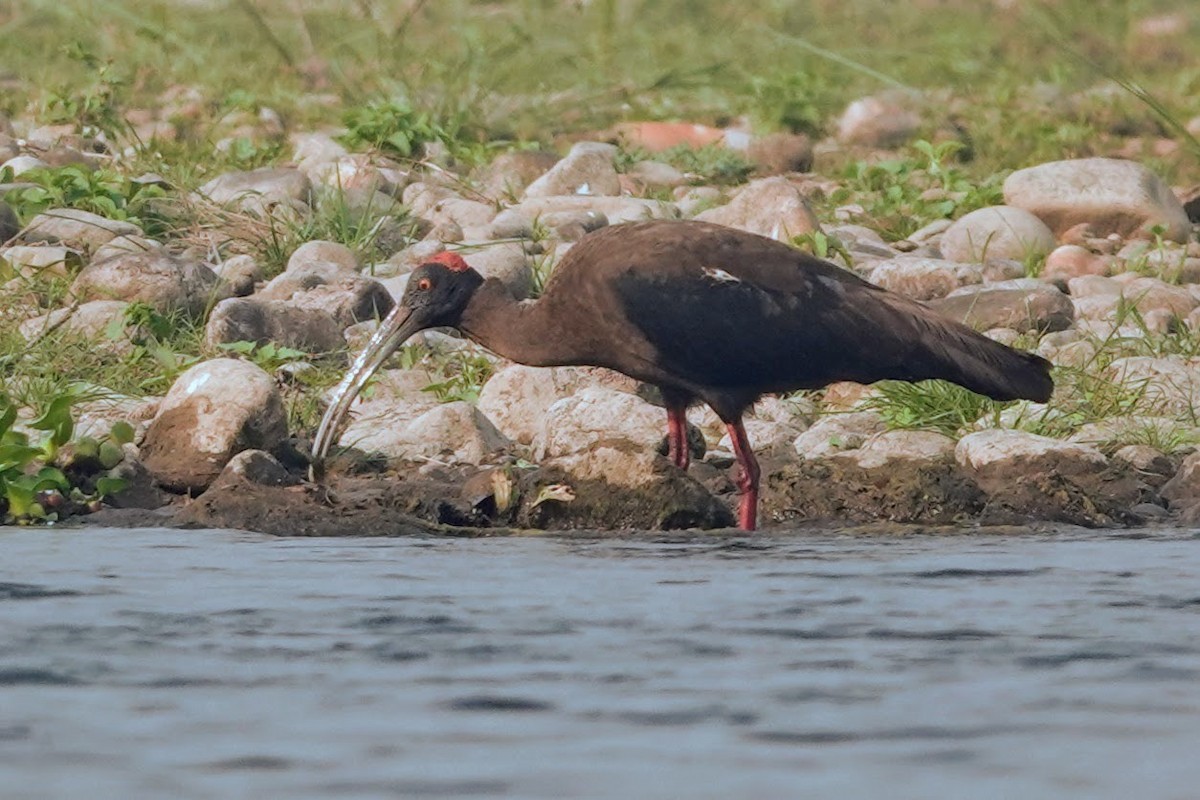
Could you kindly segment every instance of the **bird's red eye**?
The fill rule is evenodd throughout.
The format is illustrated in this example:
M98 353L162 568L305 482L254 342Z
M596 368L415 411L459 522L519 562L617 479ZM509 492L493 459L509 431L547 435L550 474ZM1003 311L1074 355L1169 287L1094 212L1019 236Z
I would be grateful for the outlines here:
M432 281L427 278L418 279L417 288L423 291L426 291L432 288Z

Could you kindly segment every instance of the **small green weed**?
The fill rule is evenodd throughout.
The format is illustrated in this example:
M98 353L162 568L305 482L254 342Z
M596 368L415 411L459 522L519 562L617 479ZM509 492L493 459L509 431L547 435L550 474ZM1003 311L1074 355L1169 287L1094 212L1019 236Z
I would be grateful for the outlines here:
M8 191L4 199L17 213L20 219L27 222L34 216L49 208L73 208L91 212L111 219L137 221L137 215L146 200L165 194L159 186L135 183L124 176L106 169L92 170L77 166L32 170L21 175L21 181L38 184ZM10 182L14 177L10 174L0 174L0 182Z
M17 418L17 407L6 395L0 395L0 520L7 524L57 521L61 511L68 513L93 504L125 487L126 481L106 473L118 465L124 457L120 446L133 440L133 429L126 423L116 423L108 435L99 440L83 437L71 444L74 427L72 407L79 398L79 394L65 393L53 398L42 411L27 427L45 434L40 441L33 442L28 434L14 429Z
M877 411L890 429L922 429L936 431L953 436L988 413L996 412L1002 405L986 397L946 381L931 380L914 383L895 381L882 381L875 384L876 393L866 402L866 407Z
M953 217L982 207L999 204L1002 200L1003 174L993 174L977 184L949 162L953 154L964 146L959 142L949 141L935 145L921 139L912 146L919 157L887 160L876 163L856 162L845 169L843 185L831 195L830 202L835 205L854 203L862 205L873 224L882 234L895 240L903 239L933 220Z
M218 344L219 349L242 356L254 363L268 373L274 373L283 366L309 358L309 354L303 351L278 345L272 341L264 344L248 341L240 341Z

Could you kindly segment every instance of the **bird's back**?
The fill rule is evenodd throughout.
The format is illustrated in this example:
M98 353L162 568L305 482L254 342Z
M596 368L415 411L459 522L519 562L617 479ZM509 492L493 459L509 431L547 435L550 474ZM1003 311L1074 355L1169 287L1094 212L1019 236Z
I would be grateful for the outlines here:
M909 299L880 289L845 270L780 242L735 229L701 222L660 220L611 226L585 237L572 248L547 285L542 302L563 305L563 316L593 330L603 365L665 385L675 385L701 397L727 392L747 395L819 387L841 379L868 383L883 379L943 378L999 399L1027 398L1045 401L1052 389L1047 362L1035 356L1008 348Z

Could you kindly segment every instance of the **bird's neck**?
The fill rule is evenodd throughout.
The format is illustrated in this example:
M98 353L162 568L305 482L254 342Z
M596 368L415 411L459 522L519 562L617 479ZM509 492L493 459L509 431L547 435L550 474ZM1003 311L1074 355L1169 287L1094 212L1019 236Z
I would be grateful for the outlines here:
M556 331L545 304L537 301L517 301L503 283L495 279L488 279L477 290L465 309L458 328L469 337L498 355L518 363L534 366L556 366L572 363L571 357L567 355L562 331Z

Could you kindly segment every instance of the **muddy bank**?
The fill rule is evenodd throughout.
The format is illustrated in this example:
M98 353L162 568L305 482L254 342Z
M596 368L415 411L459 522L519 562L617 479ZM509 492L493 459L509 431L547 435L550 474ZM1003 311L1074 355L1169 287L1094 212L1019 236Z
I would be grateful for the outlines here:
M614 486L600 480L578 481L553 468L409 468L362 474L335 472L314 483L284 469L264 455L251 455L233 463L209 489L195 498L177 496L160 508L108 508L75 520L77 524L125 527L227 528L290 536L498 535L551 531L607 536L618 531L732 530L737 499L729 469L700 461L684 476L662 458L656 468L664 479L646 488ZM1075 474L1032 469L1017 476L975 476L949 458L926 463L863 468L841 458L797 461L764 462L763 534L777 528L884 526L895 530L948 531L985 526L990 530L1027 531L1046 524L1111 527L1173 521L1164 501L1129 468L1118 467Z

